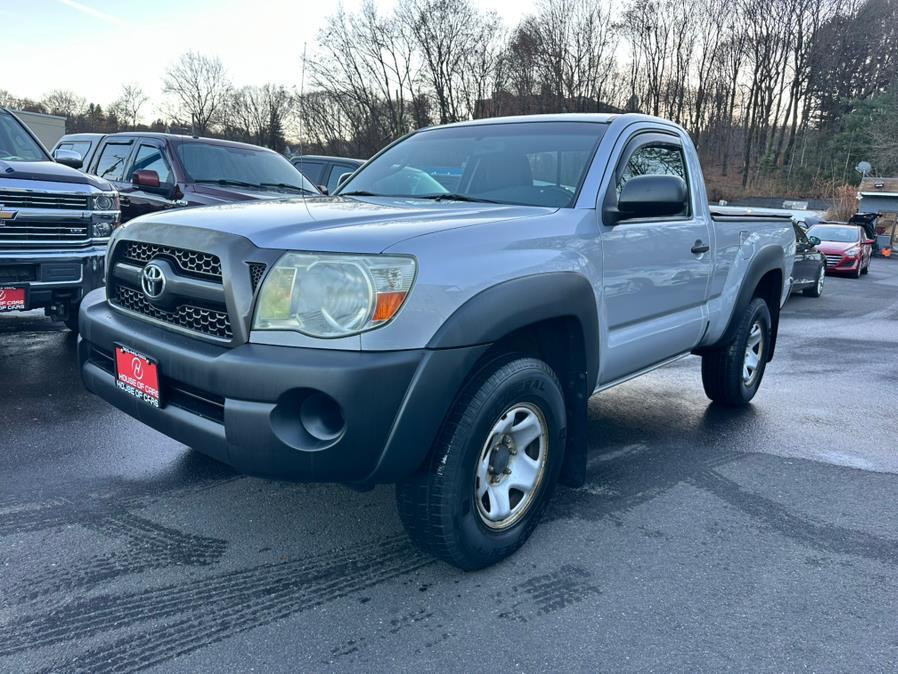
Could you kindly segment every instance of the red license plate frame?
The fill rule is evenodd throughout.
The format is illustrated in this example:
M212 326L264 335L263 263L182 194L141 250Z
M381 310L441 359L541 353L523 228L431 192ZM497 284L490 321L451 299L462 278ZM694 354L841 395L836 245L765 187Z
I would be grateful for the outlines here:
M26 311L29 307L27 286L12 286L0 285L0 313L16 311Z
M158 408L162 406L161 389L161 380L158 361L127 346L116 342L114 348L115 382L119 389L153 407Z

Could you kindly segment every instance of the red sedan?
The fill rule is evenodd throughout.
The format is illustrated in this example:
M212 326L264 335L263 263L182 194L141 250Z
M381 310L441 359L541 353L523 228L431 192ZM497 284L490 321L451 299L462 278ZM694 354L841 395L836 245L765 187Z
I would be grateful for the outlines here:
M871 258L873 241L867 238L861 226L837 224L817 224L810 228L807 233L809 237L815 237L821 241L815 247L826 256L826 272L830 273L852 275L855 279L868 272Z

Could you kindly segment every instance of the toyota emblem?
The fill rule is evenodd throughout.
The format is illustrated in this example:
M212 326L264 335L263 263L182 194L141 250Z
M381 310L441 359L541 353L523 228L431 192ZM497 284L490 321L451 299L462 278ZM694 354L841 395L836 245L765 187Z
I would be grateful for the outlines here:
M142 272L141 279L141 286L144 293L149 299L157 299L163 294L166 282L165 276L161 267L155 264L151 263L145 266Z

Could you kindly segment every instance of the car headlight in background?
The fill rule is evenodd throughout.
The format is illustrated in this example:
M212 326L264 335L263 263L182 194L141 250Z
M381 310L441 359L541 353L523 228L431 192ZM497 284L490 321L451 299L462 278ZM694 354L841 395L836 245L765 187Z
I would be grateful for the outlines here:
M858 247L851 247L853 248L847 249L843 254L850 257L854 257L860 254L860 248Z
M253 328L259 330L294 330L313 337L331 338L353 335L385 324L397 314L410 290L416 273L416 261L409 257L374 255L366 256L302 253L287 253L281 257L265 278L256 305Z
M119 210L119 200L117 194L111 194L106 193L102 194L94 195L93 200L93 210L102 211L112 211Z

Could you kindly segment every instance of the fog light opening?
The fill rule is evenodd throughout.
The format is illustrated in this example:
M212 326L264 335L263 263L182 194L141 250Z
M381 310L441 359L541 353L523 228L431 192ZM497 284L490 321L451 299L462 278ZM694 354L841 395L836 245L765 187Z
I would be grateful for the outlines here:
M304 429L313 437L323 442L329 442L339 437L344 431L345 423L338 404L330 397L318 392L315 392L305 397L300 406L300 421Z

